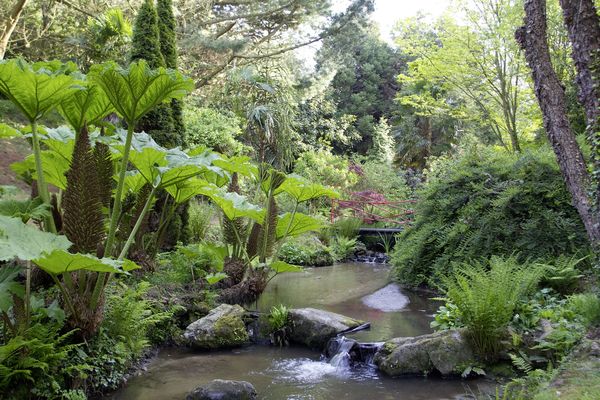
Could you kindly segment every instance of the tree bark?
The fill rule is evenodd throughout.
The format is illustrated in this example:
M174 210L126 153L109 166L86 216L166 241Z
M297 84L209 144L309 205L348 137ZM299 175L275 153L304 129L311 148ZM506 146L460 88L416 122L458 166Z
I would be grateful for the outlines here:
M0 60L4 59L4 56L7 49L9 40L18 22L20 16L28 1L29 0L18 0L11 9L7 19L5 22L0 35Z
M552 66L547 39L546 5L545 0L525 0L525 25L516 30L515 36L516 40L525 52L526 59L532 71L535 91L542 113L546 132L556 155L561 172L572 197L573 204L577 210L582 220L589 238L593 245L597 245L600 241L600 225L597 213L593 212L592 203L587 191L590 180L585 161L571 128L567 117L566 108L565 92Z
M579 99L585 110L588 125L594 125L600 113L600 89L594 82L593 70L600 48L600 21L593 0L560 0L565 24L568 31L570 41L572 45L572 56L577 72L576 80L579 87Z
M579 88L579 99L586 112L587 130L587 135L592 151L591 161L594 173L593 180L596 206L596 212L600 212L600 81L600 21L593 0L559 0L563 11L564 22L567 29L572 47L571 55L575 65L577 73L576 81Z

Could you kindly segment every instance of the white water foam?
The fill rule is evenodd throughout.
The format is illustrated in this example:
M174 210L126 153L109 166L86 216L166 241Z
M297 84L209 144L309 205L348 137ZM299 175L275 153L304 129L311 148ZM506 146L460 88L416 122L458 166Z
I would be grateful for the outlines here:
M284 381L302 383L317 383L323 381L326 377L336 376L343 377L348 372L326 362L302 358L300 359L286 359L274 362L271 370L278 373L279 377Z
M395 284L389 284L383 288L369 295L362 298L362 302L368 307L385 312L394 312L402 310L408 305L410 301L408 297L402 293L399 286Z

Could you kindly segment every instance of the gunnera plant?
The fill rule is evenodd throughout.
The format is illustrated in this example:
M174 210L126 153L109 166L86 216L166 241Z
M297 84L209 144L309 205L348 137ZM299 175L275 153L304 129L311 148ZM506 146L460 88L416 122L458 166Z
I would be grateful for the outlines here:
M468 335L476 352L484 359L495 359L500 349L500 342L520 300L535 289L543 274L543 269L533 264L519 264L515 257L504 258L492 256L489 260L456 265L453 274L444 279L446 300L457 307L461 317L461 321L467 329Z

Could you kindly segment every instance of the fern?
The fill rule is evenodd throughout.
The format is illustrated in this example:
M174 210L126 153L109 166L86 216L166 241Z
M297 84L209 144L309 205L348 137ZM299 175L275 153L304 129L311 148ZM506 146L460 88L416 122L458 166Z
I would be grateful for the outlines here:
M520 350L519 355L514 355L516 354L509 353L509 357L510 357L512 362L515 367L526 374L529 374L533 369L532 365L527 355L521 351Z
M493 257L486 263L476 262L469 264L461 264L456 267L453 275L444 279L446 287L446 296L452 304L456 306L461 316L461 321L467 327L469 335L476 350L484 357L494 358L499 350L499 343L519 301L534 289L541 278L542 271L533 265L517 263L516 259L512 257L505 259Z

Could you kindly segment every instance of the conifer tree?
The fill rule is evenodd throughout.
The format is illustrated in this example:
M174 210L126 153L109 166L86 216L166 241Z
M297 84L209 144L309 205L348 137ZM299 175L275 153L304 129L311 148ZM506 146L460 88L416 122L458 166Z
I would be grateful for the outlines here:
M372 140L372 146L370 150L370 156L376 160L391 166L393 161L395 152L395 141L391 134L389 125L386 118L382 117L374 130Z
M132 41L132 50L130 60L133 61L140 59L145 59L151 68L166 67L165 60L161 52L160 34L157 11L153 4L153 0L145 0L138 12L135 23ZM179 136L174 130L174 126L171 109L169 105L159 105L142 119L136 128L139 131L144 131L152 136L158 144L167 147L174 147L180 145L181 141Z
M176 24L173 12L172 0L157 0L157 6L158 22L160 42L160 51L164 59L166 68L177 69L178 66L177 57L176 32L175 34ZM184 143L185 129L183 122L182 109L181 102L174 98L171 103L172 116L175 132L179 137L180 142Z
M177 69L178 65L177 59L176 28L176 22L174 17L172 0L157 0L157 9L160 44L160 50L165 62L165 67L173 69ZM169 234L165 237L163 245L169 246L174 245L179 241L187 242L188 211L189 205L187 202L179 206L172 222L168 230ZM171 99L171 113L173 124L173 132L178 138L177 144L185 144L185 127L183 122L182 103L177 99Z

